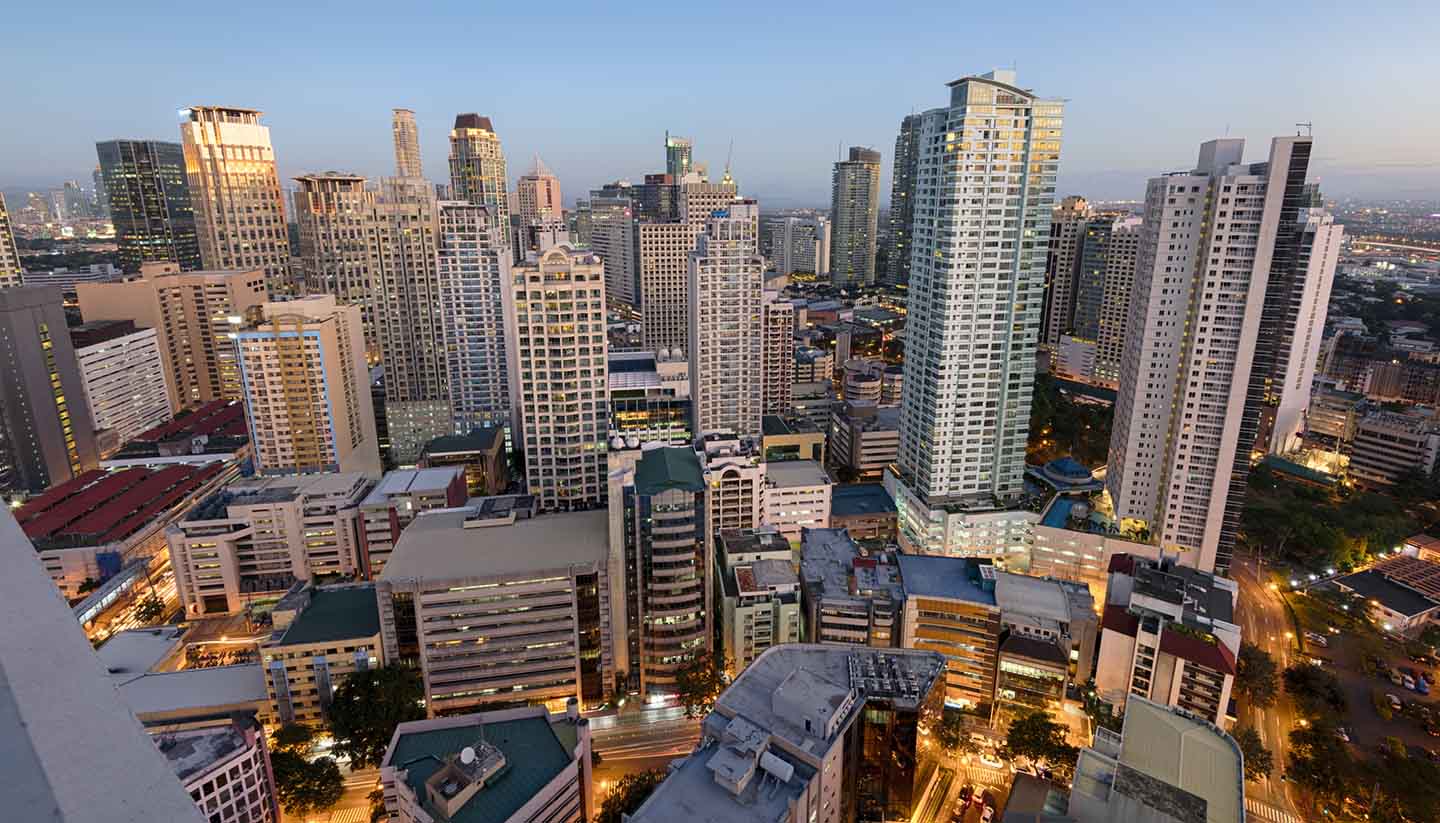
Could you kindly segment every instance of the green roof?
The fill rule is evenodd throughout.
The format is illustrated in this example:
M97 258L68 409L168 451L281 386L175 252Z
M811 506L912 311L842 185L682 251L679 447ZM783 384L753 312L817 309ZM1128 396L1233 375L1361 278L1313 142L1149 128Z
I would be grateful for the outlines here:
M433 439L426 443L423 449L424 454L442 454L467 451L487 451L493 448L502 430L498 427L472 429L467 435L444 435Z
M573 761L572 754L565 749L548 720L542 716L401 734L388 764L406 771L406 782L423 802L426 797L425 782L444 765L445 760L480 739L482 728L484 741L499 748L506 758L505 770L489 781L449 820L453 823L504 823Z
M309 605L293 620L280 641L282 645L321 643L374 636L381 631L376 596L373 585L330 589L320 588L313 591Z
M700 464L695 450L684 447L664 447L646 451L636 465L635 486L637 494L649 496L670 490L678 490L695 492L704 490L704 480Z

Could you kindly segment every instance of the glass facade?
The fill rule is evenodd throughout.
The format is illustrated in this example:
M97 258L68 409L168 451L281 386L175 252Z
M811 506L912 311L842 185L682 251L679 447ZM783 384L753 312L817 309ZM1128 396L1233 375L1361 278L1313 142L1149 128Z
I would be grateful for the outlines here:
M174 262L184 271L203 269L182 146L175 142L114 140L95 144L119 250L119 265L127 273L138 273L142 264L148 262Z

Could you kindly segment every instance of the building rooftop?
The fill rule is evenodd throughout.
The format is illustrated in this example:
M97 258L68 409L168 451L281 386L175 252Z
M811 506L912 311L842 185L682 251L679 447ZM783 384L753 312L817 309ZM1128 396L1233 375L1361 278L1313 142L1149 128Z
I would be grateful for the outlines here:
M1337 584L1354 592L1369 600L1376 600L1387 610L1409 617L1414 617L1437 607L1440 602L1398 582L1375 568L1344 576L1336 579Z
M1130 796L1170 797L1172 806L1181 809L1194 808L1180 792L1203 800L1204 817L1179 817L1189 823L1229 823L1243 819L1243 778L1241 753L1235 741L1218 728L1187 713L1132 696L1126 707L1119 762L1135 773L1123 779L1117 774L1117 790ZM1145 775L1164 788L1140 780L1136 775Z
M807 434L821 434L820 429L811 420L804 418L786 418L776 415L764 415L762 419L762 434L768 437Z
M635 468L635 489L638 494L649 496L673 489L694 492L705 489L702 469L696 452L691 448L669 446L649 449L643 453Z
M1433 599L1440 599L1440 563L1429 560L1401 554L1382 560L1375 564L1372 569L1391 581ZM1412 537L1406 541L1407 545L1414 546L1417 551L1435 551L1435 540L1430 537L1431 545L1427 547Z
M505 823L574 761L573 751L566 748L547 718L540 716L485 722L484 715L471 714L453 720L469 722L436 728L432 721L402 724L397 728L383 764L404 773L404 780L424 803L427 812L450 823ZM437 813L427 798L426 783L466 747L478 748L481 740L497 749L505 760L500 771L486 778L482 787L448 818Z
M402 532L380 578L389 581L408 578L443 579L478 577L499 577L537 570L567 568L574 565L604 563L608 554L608 516L605 510L545 514L526 519L482 516L474 507L463 507L422 513Z
M381 633L378 606L373 585L360 586L322 587L310 590L308 605L297 614L278 642L282 645L300 645L372 637Z
M994 591L996 602L1002 611L1028 615L1067 624L1072 622L1080 615L1092 615L1094 610L1094 599L1086 584L1005 572L996 572Z
M833 517L859 516L897 513L894 501L881 483L865 483L863 484L842 484L834 486L832 490L831 512Z
M110 675L124 680L151 671L180 647L183 630L178 627L166 626L157 628L133 629L116 633L97 649L96 653Z
M464 468L457 466L448 466L435 468L388 471L364 499L360 505L385 505L392 497L421 494L443 494L458 477L463 478Z
M899 570L888 554L864 555L845 529L804 528L802 532L801 579L808 591L828 601L847 600L856 603L867 603L874 593L886 594L893 601L901 601L904 596Z
M217 400L189 410L183 410L171 420L150 429L136 436L132 444L143 442L151 443L204 436L219 436L248 438L243 402L236 400Z
M1068 664L1068 659L1065 654L1055 643L1025 636L1017 633L1011 632L1000 645L999 652L1001 654L1043 661L1057 665L1064 666Z
M170 763L180 781L187 782L193 777L206 771L248 745L245 734L233 725L221 727L208 728L177 734L162 734L155 737L156 745Z
M719 551L723 553L723 558L761 553L782 553L788 556L792 550L789 541L773 527L761 527L756 529L727 529L720 532L718 545Z
M831 485L832 480L818 462L810 460L789 460L791 461L769 462L765 464L766 483L768 487L783 488L798 488Z
M185 500L224 470L224 463L213 462L199 465L172 465L157 469L135 467L109 472L92 470L49 490L16 510L16 518L38 550L99 546L125 540Z
M82 349L148 329L137 329L133 320L109 319L107 320L96 320L69 327L69 332L73 347L78 351Z
M423 447L423 455L430 456L480 451L484 452L492 450L500 439L503 432L499 427L476 428L463 435L446 435L432 439Z
M798 584L798 578L790 561L775 559L762 559L738 566L733 570L738 595L761 594L780 588L795 588Z
M897 558L906 597L921 596L951 599L989 606L997 606L995 572L993 565L972 558L901 554Z
M122 699L143 722L177 716L217 716L239 709L246 709L267 703L269 699L264 673L259 662L239 665L186 669L170 672L147 672L128 677L114 676L112 680Z
M1134 592L1169 603L1183 605L1185 616L1194 615L1206 621L1234 622L1234 584L1227 581L1222 582L1215 575L1170 561L1161 563L1133 557Z
M359 472L309 474L292 476L258 477L237 481L211 495L192 509L185 517L186 522L222 519L228 517L231 507L259 506L272 505L304 498L314 499L339 497L348 501L356 498L368 484L369 476Z

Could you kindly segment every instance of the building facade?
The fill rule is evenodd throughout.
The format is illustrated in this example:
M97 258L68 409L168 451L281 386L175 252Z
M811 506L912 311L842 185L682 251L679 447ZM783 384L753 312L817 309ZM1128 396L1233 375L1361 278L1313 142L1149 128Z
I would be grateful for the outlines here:
M293 212L298 226L300 271L305 294L331 294L341 303L360 306L367 350L378 359L380 347L375 311L371 231L375 194L367 189L365 177L334 172L296 176L297 189L293 192Z
M392 111L392 135L395 157L395 176L405 178L422 178L424 175L417 127L413 110L395 107Z
M282 725L294 722L323 727L334 693L349 675L384 666L378 608L373 584L316 587L306 583L298 583L272 609L273 629L271 635L258 643L274 719Z
M180 144L158 141L115 140L96 143L100 171L105 182L106 199L115 230L120 268L129 274L138 273L143 263L157 261L174 263L186 271L203 269L183 149Z
M911 265L911 233L914 220L914 204L916 179L920 149L921 115L912 114L903 118L895 144L893 159L892 184L889 215L889 248L885 281L893 286L908 284Z
M131 321L99 321L72 328L70 333L85 390L84 394L95 430L111 430L120 444L127 443L138 435L171 419L173 412L155 329L137 329Z
M510 208L506 162L500 140L489 117L468 113L457 115L450 136L450 198L488 207L490 216L502 231L508 231L510 224Z
M444 315L450 399L456 433L467 433L475 429L504 426L508 422L511 402L505 332L504 292L510 280L510 256L485 206L452 201L439 204L438 267Z
M0 195L0 289L21 285L24 271L20 263L18 250L14 237L11 219L3 195Z
M360 503L358 511L360 540L359 567L365 577L372 579L380 576L404 529L420 515L428 511L463 506L468 498L464 470L459 467L452 466L418 470L397 470L386 473Z
M795 305L783 298L777 290L765 290L762 299L762 330L763 336L761 373L762 381L761 402L764 415L789 415L791 408L796 369L796 350L794 337L795 319Z
M877 243L881 154L876 151L860 147L850 147L848 159L835 162L832 178L832 197L831 206L832 234L830 265L830 278L836 285L854 287L875 283L875 267Z
M689 259L689 344L690 379L696 432L731 431L742 437L759 438L763 405L766 330L763 303L764 260L758 256L758 206L752 202L737 202L711 216Z

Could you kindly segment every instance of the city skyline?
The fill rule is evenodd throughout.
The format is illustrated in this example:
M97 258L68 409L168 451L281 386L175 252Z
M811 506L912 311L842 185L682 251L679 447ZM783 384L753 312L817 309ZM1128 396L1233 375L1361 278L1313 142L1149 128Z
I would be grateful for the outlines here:
M558 59L525 69L533 82L486 83L486 94L458 93L467 69L424 47L401 48L382 62L366 62L324 45L298 54L272 38L268 16L225 21L233 42L246 42L246 58L176 36L191 19L106 26L102 9L78 27L23 9L10 20L16 35L0 63L16 77L45 44L61 38L78 57L8 106L12 124L0 141L0 189L46 186L88 177L97 141L127 138L176 141L179 109L191 105L251 106L267 113L283 186L298 174L334 170L376 178L392 173L391 108L414 109L427 178L445 181L445 138L456 113L477 111L492 118L514 157L542 155L573 197L609 181L660 170L665 131L694 139L694 158L718 173L734 140L733 168L743 188L763 204L824 206L837 146L868 145L884 154L882 190L890 185L895 124L907 113L922 111L935 85L990 67L1019 67L1027 83L1071 100L1067 159L1059 193L1083 192L1093 199L1140 199L1146 178L1181 161L1199 141L1225 136L1265 140L1309 120L1327 148L1313 163L1318 180L1330 196L1421 196L1440 189L1440 169L1422 136L1435 130L1434 115L1408 102L1424 97L1423 79L1440 71L1435 53L1390 47L1436 28L1422 17L1341 8L1298 24L1281 10L1245 9L1248 42L1269 37L1276 70L1255 83L1256 64L1238 40L1189 55L1170 35L1211 25L1213 12L1166 10L1164 16L1140 21L1119 10L1062 11L1052 24L1021 43L1005 36L1008 20L974 12L951 18L918 9L895 10L847 33L846 15L838 12L811 38L795 41L785 20L805 10L726 15L725 20L669 15L658 25L643 5L597 17L591 11L546 12ZM474 76L522 63L507 33L533 29L540 22L525 11L501 8L480 21L442 11L419 13L402 26L360 7L344 19L314 16L313 24L347 33L326 42L424 43L436 33L485 25L494 48ZM164 41L152 68L176 81L123 87L103 96L86 91L103 66L85 55L86 44L110 43L118 33L137 46ZM645 55L615 57L608 72L585 71L586 51L605 39L645 38ZM638 62L711 59L733 65L723 80L642 70ZM908 32L918 26L971 44L960 63L950 50L907 50ZM878 59L840 66L819 53L831 39L874 48ZM807 84L799 97L764 79L783 72L827 72L831 82ZM1124 33L1127 50L1094 55L1088 33ZM1390 92L1372 96L1367 81L1382 60ZM1362 94L1371 108L1363 122L1345 111ZM743 37L753 56L734 66L734 38ZM287 8L287 19L301 27L317 12ZM1146 140L1139 144L1126 135L1135 122L1146 122ZM566 89L561 106L552 92L537 96L533 89ZM444 84L419 80L431 68ZM1144 65L1165 66L1163 71L1137 72ZM748 79L759 93L739 92ZM583 140L570 125L585 122ZM1364 28L1364 42L1347 39Z

